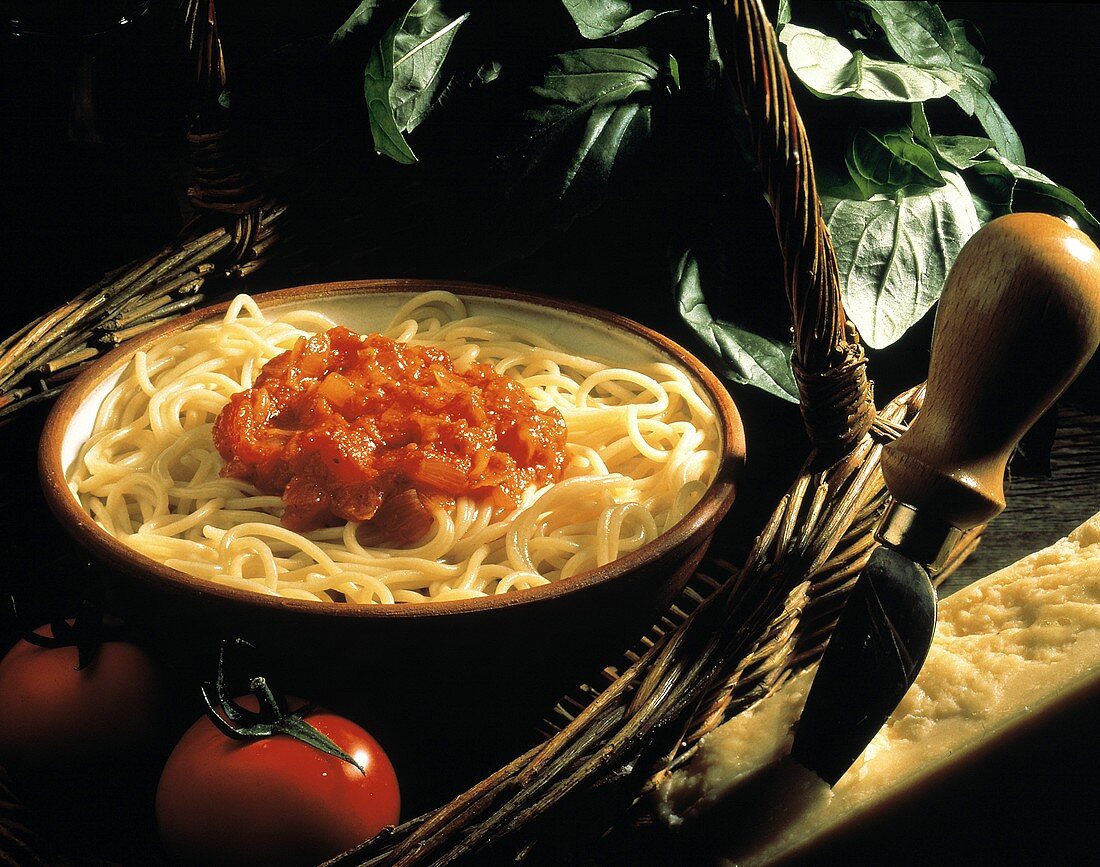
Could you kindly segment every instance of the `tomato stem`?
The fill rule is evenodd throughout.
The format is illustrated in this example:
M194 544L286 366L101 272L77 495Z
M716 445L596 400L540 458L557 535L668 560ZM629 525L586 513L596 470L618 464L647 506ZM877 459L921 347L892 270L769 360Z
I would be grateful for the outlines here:
M83 600L76 614L71 620L63 617L52 619L49 624L51 635L44 635L32 629L27 629L21 637L30 644L44 648L77 647L77 664L74 670L81 671L92 664L102 644L111 640L123 640L127 637L125 627L120 624L106 622L101 608L88 600Z
M226 683L226 656L227 644L242 649L256 650L250 643L238 638L230 642L223 642L220 652L216 679L214 683L203 683L201 693L210 719L223 734L237 740L251 740L282 734L289 736L325 753L347 761L365 775L365 767L304 718L315 706L309 704L290 712L285 696L273 690L264 676L256 675L248 677L248 690L257 699L258 711L251 711L231 699Z

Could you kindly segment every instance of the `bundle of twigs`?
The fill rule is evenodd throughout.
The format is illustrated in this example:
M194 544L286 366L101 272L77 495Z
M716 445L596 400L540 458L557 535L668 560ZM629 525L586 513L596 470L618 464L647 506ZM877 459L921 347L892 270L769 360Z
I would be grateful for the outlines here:
M119 344L195 307L205 299L204 286L209 279L259 266L255 261L237 264L244 228L239 222L231 226L219 225L202 233L195 228L151 256L133 262L113 272L66 303L32 321L0 343L0 423L30 404L52 398L89 363ZM271 237L281 209L270 206L260 212L260 229L244 253L251 258L256 247Z

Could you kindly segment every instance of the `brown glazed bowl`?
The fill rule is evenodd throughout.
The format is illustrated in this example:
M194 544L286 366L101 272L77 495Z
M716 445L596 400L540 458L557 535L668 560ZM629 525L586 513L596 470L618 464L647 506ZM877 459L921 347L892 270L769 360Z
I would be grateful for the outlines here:
M632 360L665 360L685 370L697 382L717 413L723 439L717 481L678 525L649 544L609 565L555 584L489 598L434 603L367 606L282 599L214 585L148 559L105 533L80 506L65 477L93 424L96 409L137 350L164 335L222 315L225 304L197 311L130 341L94 364L68 387L48 418L40 445L40 474L45 495L60 524L101 564L111 603L183 679L210 679L221 638L241 636L255 643L288 689L356 714L415 765L447 741L469 744L468 733L477 731L475 756L487 762L495 747L510 755L516 736L530 738L534 718L547 712L558 695L617 658L651 625L693 572L719 522L732 503L746 448L739 414L726 390L702 363L674 342L623 317L575 304L465 283L405 280L375 280L300 287L256 296L264 309L293 307L319 311L360 332L378 330L411 294L442 288L464 297L471 313L497 310L536 328L558 345L627 364Z

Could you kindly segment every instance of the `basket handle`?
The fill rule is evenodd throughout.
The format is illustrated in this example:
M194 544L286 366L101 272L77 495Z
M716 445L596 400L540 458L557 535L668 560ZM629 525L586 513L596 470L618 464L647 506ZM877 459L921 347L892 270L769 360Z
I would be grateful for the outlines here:
M721 59L730 72L746 115L755 156L767 190L785 266L785 281L794 324L794 367L805 425L815 449L827 458L846 454L869 430L876 415L871 384L866 375L866 358L854 325L846 317L841 300L839 272L817 194L812 157L774 31L759 0L712 0L713 27Z

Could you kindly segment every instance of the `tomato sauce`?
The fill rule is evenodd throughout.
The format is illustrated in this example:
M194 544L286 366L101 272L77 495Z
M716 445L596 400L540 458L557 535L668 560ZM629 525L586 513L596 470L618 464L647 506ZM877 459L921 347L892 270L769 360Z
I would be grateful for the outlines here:
M286 505L283 526L300 532L347 520L369 522L388 541L409 545L423 536L432 525L427 505L465 495L489 501L498 511L516 505L528 484L540 485L560 479L565 459L566 424L557 409L539 411L518 381L497 373L488 365L476 363L460 374L444 349L402 344L380 335L360 335L341 326L299 340L293 349L267 362L252 388L234 395L214 423L213 440L225 463L221 474L250 482L266 493L279 494Z

